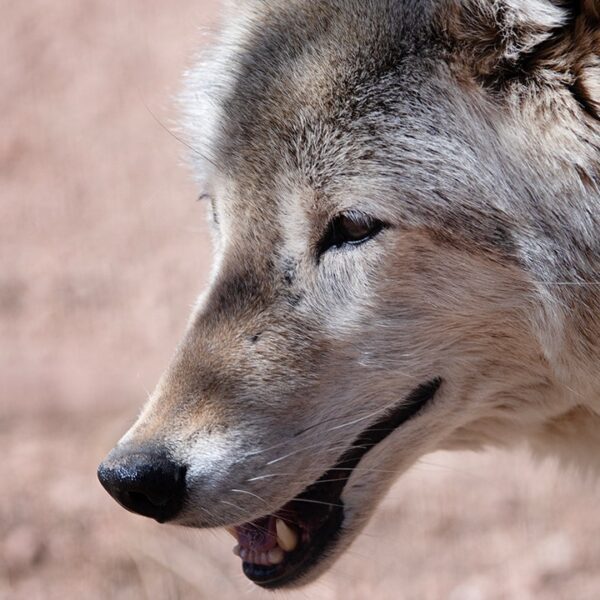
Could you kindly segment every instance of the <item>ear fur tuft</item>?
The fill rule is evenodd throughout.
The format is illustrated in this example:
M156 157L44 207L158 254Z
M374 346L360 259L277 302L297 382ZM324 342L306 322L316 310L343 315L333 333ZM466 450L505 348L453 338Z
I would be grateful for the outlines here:
M450 36L461 54L474 68L479 77L486 78L498 71L513 68L521 60L550 39L554 33L564 26L568 19L568 11L548 0L460 0L452 3L449 25Z
M518 79L539 83L560 83L568 86L578 100L590 114L600 118L600 0L451 0L446 28L459 65L465 66L479 82L489 87L501 87L504 83Z
M581 104L594 116L600 120L600 0L581 0L580 7L580 16L577 20L570 40L569 49L573 65L572 68L574 75L573 91L577 95Z

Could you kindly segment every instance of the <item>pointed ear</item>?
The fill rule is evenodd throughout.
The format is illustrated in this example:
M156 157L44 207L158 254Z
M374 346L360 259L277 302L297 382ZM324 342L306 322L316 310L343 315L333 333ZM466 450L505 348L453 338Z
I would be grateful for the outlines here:
M580 0L580 13L575 22L572 34L569 38L569 48L574 80L572 88L582 105L594 116L600 120L600 0Z
M446 27L455 59L460 66L465 68L483 85L500 88L504 83L526 78L539 84L560 82L569 86L578 99L585 103L587 109L600 115L600 0L450 0L451 9L447 13Z
M543 45L565 26L569 16L568 11L549 0L452 0L448 28L451 40L460 58L471 66L476 76L487 79L518 66L521 61Z
M579 72L574 87L575 92L582 103L596 118L600 119L600 56L597 52L594 56L589 58L581 63Z

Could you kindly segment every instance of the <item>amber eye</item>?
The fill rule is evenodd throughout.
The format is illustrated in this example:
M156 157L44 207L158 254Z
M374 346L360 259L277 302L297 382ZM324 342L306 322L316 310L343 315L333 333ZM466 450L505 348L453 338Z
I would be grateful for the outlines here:
M328 225L326 232L318 246L319 255L325 252L331 248L339 248L345 245L357 246L377 235L384 227L384 223L359 211L350 211L338 215L332 219Z

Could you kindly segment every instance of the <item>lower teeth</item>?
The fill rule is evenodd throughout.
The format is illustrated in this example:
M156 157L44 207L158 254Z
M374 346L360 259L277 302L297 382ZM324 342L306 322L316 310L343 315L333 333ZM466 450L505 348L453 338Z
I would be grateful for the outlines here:
M233 554L239 557L244 561L249 563L263 565L263 566L276 565L282 563L285 557L285 553L280 547L276 547L267 552L256 552L243 548L237 545L233 549Z
M279 564L284 561L284 553L282 549L278 547L276 547L269 551L268 556L269 563L274 565Z
M259 565L268 566L281 564L284 561L286 552L290 552L295 549L298 543L298 533L288 525L281 520L277 518L275 535L277 536L277 545L266 552L260 552L244 547L239 544L233 548L233 553L241 558L245 562ZM227 530L237 541L238 537L235 528L227 528Z

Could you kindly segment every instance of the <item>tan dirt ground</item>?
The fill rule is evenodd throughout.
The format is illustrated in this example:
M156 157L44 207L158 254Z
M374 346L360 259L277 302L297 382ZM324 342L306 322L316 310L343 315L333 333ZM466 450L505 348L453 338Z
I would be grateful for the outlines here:
M96 482L95 466L127 426L158 377L184 327L190 305L205 281L210 255L202 207L194 202L196 192L180 159L182 147L165 129L173 120L171 96L178 90L180 74L204 36L198 28L216 22L218 0L127 0L31 0L16 2L0 1L0 332L0 600L101 599L137 600L271 598L244 580L227 534L176 530L128 514L111 501ZM318 583L297 593L275 596L295 599L494 600L592 600L600 597L600 513L597 509L598 486L557 471L552 465L534 466L524 454L438 455L427 457L399 482L350 552Z

